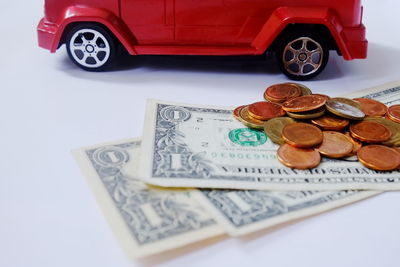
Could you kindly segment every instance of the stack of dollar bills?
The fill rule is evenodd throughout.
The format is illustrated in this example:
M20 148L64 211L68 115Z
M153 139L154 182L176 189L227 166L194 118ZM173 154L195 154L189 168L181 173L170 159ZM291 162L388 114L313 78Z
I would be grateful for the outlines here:
M78 149L73 152L76 159L91 187L107 219L128 255L134 258L147 256L220 235L240 236L322 212L376 195L383 191L400 189L400 171L380 172L365 168L354 158L336 160L325 158L317 168L306 170L290 169L279 163L276 157L277 145L271 142L267 136L249 131L232 116L232 108L173 103L149 100L147 104L144 130L142 138L112 142ZM346 97L364 97L378 100L388 105L400 104L400 81L354 93Z

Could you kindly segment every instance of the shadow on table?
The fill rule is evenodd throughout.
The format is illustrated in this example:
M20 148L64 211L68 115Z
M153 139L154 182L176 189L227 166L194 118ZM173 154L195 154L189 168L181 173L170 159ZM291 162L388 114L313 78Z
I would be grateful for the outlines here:
M284 77L280 72L273 54L268 54L265 56L147 56L132 56L123 54L118 57L117 67L107 72L90 72L84 71L74 65L66 56L59 69L72 76L94 80L99 80L114 83L121 83L142 82L167 79L166 74L173 72L178 72L182 76L196 74L230 74L262 76L266 78L280 76ZM364 60L345 61L335 52L331 52L330 57L326 70L312 81L331 80L338 79L344 76L351 75L359 75L371 78L386 76L384 75L398 67L397 62L400 62L400 50L391 47L387 47L374 43L370 43L368 59Z

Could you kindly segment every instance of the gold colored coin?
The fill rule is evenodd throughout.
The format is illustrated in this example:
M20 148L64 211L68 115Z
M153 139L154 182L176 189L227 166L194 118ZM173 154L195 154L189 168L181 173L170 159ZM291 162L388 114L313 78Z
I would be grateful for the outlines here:
M268 87L264 93L264 98L269 101L279 103L281 103L287 100L301 95L301 89L295 85L294 85L290 83L283 83L281 84L276 84L269 87Z
M325 114L324 116L311 120L311 123L325 130L341 131L343 129L348 126L349 122L347 119L341 118L332 114Z
M248 108L248 112L250 116L256 119L265 121L276 117L281 117L285 115L286 113L279 104L271 102L261 101L262 102L258 102L251 104Z
M310 169L316 167L320 164L321 157L318 151L314 149L310 149L298 148L291 146L287 144L283 144L278 150L277 155L280 162L284 165L291 168L302 169Z
M400 153L394 149L386 146L380 145L369 145L363 147L358 151L357 155L359 160L362 164L368 168L380 171L387 171L394 170L398 168L400 164Z
M244 106L240 111L240 121L246 126L250 128L257 129L263 129L264 127L264 121L258 120L251 117L248 112L248 106Z
M326 106L327 110L336 115L343 118L354 120L362 120L365 116L365 114L360 109L355 106L348 104L352 102L345 100L347 101L343 101L343 98L333 98L326 101Z
M392 134L390 130L385 126L377 122L364 120L366 121L359 122L351 125L350 128L350 132L353 137L361 141L369 143L377 143L384 142L389 140Z
M285 143L284 139L282 137L282 131L284 127L288 124L293 123L296 121L292 119L287 117L277 117L279 118L274 118L265 122L264 126L264 130L266 134L272 141L273 142L280 145Z
M400 124L396 123L391 120L379 117L368 117L364 119L366 120L364 121L371 121L376 122L385 126L389 129L392 134L389 140L381 143L384 145L393 146L400 146Z
M304 123L291 123L293 124L288 124L283 128L282 132L282 136L285 141L289 144L296 147L303 148L307 148L314 147L322 143L323 139L322 131L317 127L310 124Z
M314 110L302 112L294 112L296 113L291 112L287 112L287 115L292 118L297 119L303 119L301 120L308 119L313 119L318 118L324 115L325 111L326 111L325 107L322 107Z
M386 105L376 100L365 98L356 98L354 100L361 104L361 109L366 115L367 116L376 117L380 117L384 116L387 112L388 109Z
M283 109L287 112L304 112L314 110L319 108L325 105L326 101L327 100L323 97L314 95L305 95L307 96L302 96L294 98L284 102L282 105Z
M347 156L349 156L353 150L353 144L350 138L343 134L335 131L324 131L323 134L323 141L319 147L317 149L321 154L327 157L334 158L341 158Z
M397 123L400 123L400 105L394 105L390 107L389 108L387 113L387 117L391 120Z

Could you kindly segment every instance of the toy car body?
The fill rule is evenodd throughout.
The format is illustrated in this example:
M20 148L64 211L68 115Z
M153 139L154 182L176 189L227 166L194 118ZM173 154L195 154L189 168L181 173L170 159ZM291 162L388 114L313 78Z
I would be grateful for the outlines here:
M45 15L37 27L39 46L54 52L65 42L69 56L73 62L84 69L96 71L107 69L112 63L116 55L116 47L120 44L132 55L261 55L268 51L274 51L281 70L291 79L305 80L316 76L323 70L328 60L330 50L336 50L346 60L366 58L367 52L367 42L365 38L365 28L362 22L362 11L361 0L193 0L45 0Z

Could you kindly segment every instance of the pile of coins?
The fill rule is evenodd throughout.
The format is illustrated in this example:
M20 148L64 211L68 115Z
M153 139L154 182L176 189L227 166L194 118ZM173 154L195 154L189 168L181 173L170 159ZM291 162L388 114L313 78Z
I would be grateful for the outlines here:
M277 153L279 161L286 166L298 169L309 169L318 166L321 161L321 155L327 157L336 159L356 156L361 163L368 168L381 171L388 171L400 168L400 105L395 105L388 108L385 104L375 100L364 98L351 99L345 98L331 98L327 95L313 94L310 89L303 85L296 83L285 83L269 86L264 93L264 101L238 107L234 110L233 115L246 126L258 130L264 130L268 137L275 143L280 145Z

